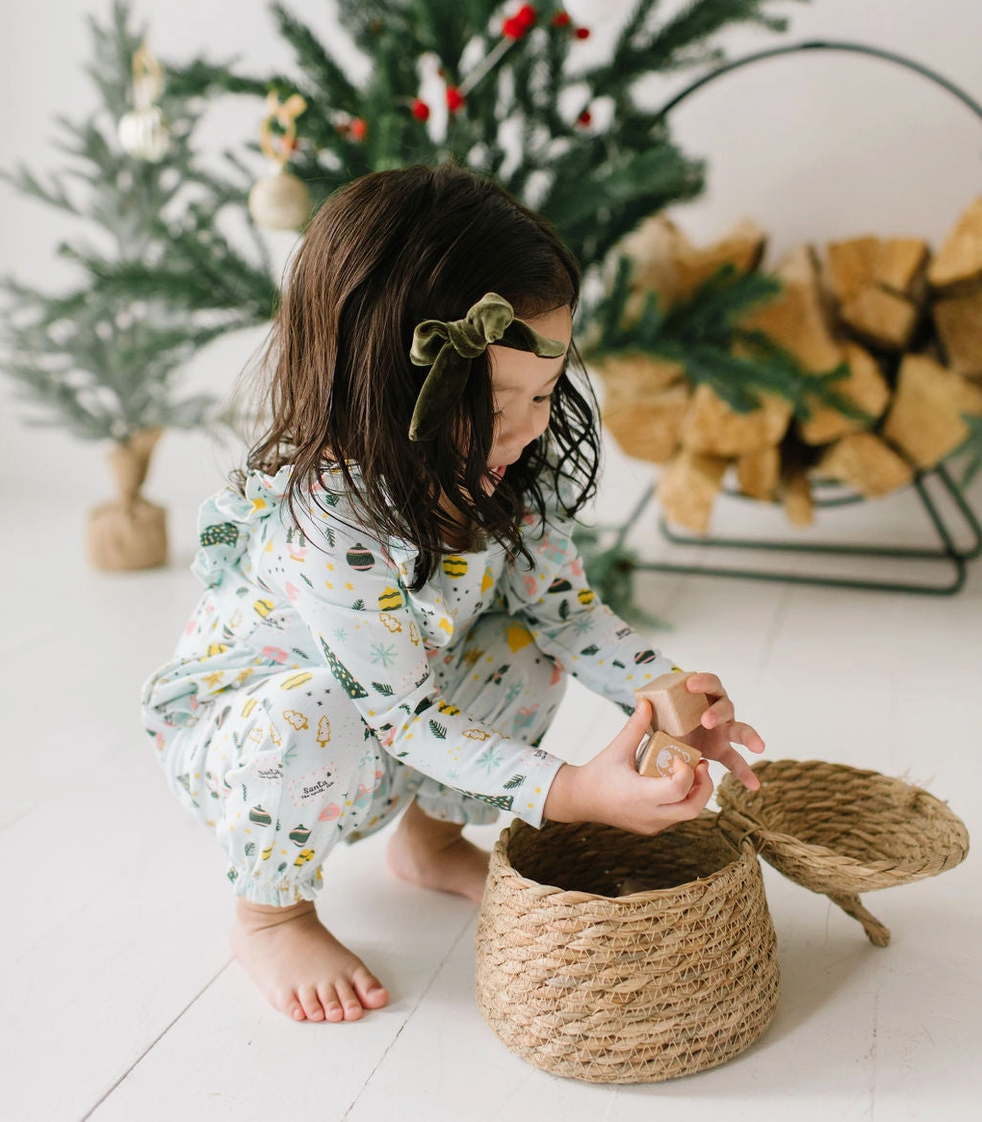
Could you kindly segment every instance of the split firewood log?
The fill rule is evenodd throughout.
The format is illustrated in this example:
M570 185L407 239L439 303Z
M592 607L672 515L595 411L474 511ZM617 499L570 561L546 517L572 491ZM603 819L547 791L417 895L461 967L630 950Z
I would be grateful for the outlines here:
M794 526L810 526L814 521L814 507L808 475L803 465L792 460L784 465L781 482L781 497L783 508L788 519Z
M839 313L842 322L858 336L873 345L887 350L902 351L909 346L919 320L919 307L913 300L870 282L860 288L858 292L840 307Z
M958 287L973 286L982 279L982 195L964 211L942 245L941 249L931 262L927 272L927 280L932 287L946 290Z
M705 455L682 449L662 468L656 491L656 498L668 519L704 535L708 531L714 502L721 488L723 476L728 465L727 459Z
M830 291L839 305L847 304L869 285L881 286L903 295L913 295L921 286L921 280L929 253L928 245L924 240L915 238L900 238L882 239L870 235L829 243L826 247L826 262L825 275Z
M707 384L703 383L696 387L681 425L680 438L683 447L689 451L731 458L767 445L777 445L787 430L792 412L792 405L783 398L765 394L760 395L760 406L748 413L737 413Z
M842 361L843 351L830 326L827 307L821 288L818 270L811 250L806 246L802 246L787 256L773 272L782 284L782 292L776 299L754 310L742 321L745 327L761 331L793 355L805 369L818 372L832 370Z
M741 220L724 238L708 246L696 247L681 229L664 215L657 215L644 222L614 248L612 259L627 255L633 265L631 285L633 295L627 306L627 316L639 315L647 293L656 293L661 308L666 311L679 300L690 297L697 288L729 263L741 274L758 268L766 243L766 232L750 219Z
M907 354L901 363L896 390L882 430L883 435L921 468L930 468L960 445L968 434L968 428L963 418L964 414L982 415L982 389L972 384L955 371L948 369L928 356Z
M809 399L810 417L797 424L798 434L805 443L815 445L830 443L845 433L867 429L885 412L890 396L890 387L877 362L864 348L855 343L847 343L844 349L849 371L847 376L830 383L831 388L870 417L869 421L849 417L834 407Z
M982 286L942 297L934 302L932 309L933 318L947 365L962 374L974 378L982 378Z
M603 386L603 421L625 454L654 463L662 463L671 457L678 446L681 424L691 396L691 386L684 376L684 366L639 354L608 357L598 368Z
M907 237L887 239L880 242L876 254L873 279L877 283L902 295L914 295L922 286L924 273L929 257L929 248L927 242L921 239Z
M678 262L679 271L680 295L688 298L702 285L727 265L732 265L741 276L759 267L765 249L767 236L765 230L750 219L744 219L719 241L704 247L696 247L691 244L681 244Z
M739 455L736 460L737 481L738 489L742 494L760 501L771 502L776 497L781 475L781 454L778 446L773 445L762 447Z
M868 432L848 434L829 446L816 467L815 472L818 476L838 480L851 486L866 497L879 497L909 483L913 476L912 467L875 434Z

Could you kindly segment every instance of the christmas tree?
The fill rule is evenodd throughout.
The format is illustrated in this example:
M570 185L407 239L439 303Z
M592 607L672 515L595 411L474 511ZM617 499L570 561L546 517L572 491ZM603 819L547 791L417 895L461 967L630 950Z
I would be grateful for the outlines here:
M61 424L79 438L111 441L125 504L132 514L156 434L165 426L188 428L205 424L213 413L214 398L206 393L180 393L179 372L196 351L221 334L269 319L277 296L272 271L259 238L252 258L245 256L220 230L225 213L234 214L245 198L245 187L204 169L192 147L193 132L205 105L196 94L169 88L157 63L143 45L143 32L133 29L126 4L116 3L108 26L89 19L93 50L88 70L100 94L100 106L83 121L60 120L60 149L69 157L69 167L44 181L24 166L4 176L24 193L79 220L84 232L57 250L73 267L75 278L62 292L46 292L9 278L3 282L9 305L2 337L2 369L15 381L35 423ZM93 560L102 567L128 568L161 562L162 527L155 507L139 507L158 544L108 558L96 549Z
M590 35L556 0L518 6L487 0L335 0L338 14L356 49L372 63L366 81L356 84L343 64L346 47L322 43L308 26L279 3L271 8L280 33L295 51L298 75L247 76L224 68L188 67L180 76L190 87L220 85L235 93L302 95L308 109L299 119L290 169L309 184L314 206L339 186L367 172L409 164L453 161L488 175L553 222L586 268L601 261L618 240L645 218L671 203L695 197L703 188L703 165L672 144L664 118L638 103L636 83L648 75L717 62L723 57L712 41L719 32L743 22L783 31L786 21L764 13L776 0L694 0L675 15L659 20L659 0L640 0L602 63L577 66L570 48ZM424 95L424 83L436 88L439 104Z

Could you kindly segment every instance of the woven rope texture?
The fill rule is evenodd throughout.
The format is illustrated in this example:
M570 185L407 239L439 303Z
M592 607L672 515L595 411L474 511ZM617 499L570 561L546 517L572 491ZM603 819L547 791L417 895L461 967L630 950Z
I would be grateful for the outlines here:
M750 843L735 849L716 828L716 815L707 814L648 839L603 826L547 824L539 832L517 821L503 832L494 850L477 933L477 1002L485 1020L510 1050L543 1070L592 1082L654 1082L703 1070L728 1060L757 1040L771 1020L780 994L775 935L765 899L760 865ZM644 883L646 890L615 898L624 881Z

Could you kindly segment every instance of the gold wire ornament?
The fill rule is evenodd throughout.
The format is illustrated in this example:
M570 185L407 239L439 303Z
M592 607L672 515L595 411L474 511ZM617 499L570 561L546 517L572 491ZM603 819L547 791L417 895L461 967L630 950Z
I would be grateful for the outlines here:
M164 69L144 43L134 53L132 61L132 97L134 108L121 117L117 130L120 145L126 153L138 159L153 163L159 162L170 148L171 138L169 126L157 101L164 87Z
M267 113L260 126L260 148L271 164L270 173L258 181L250 191L248 202L250 213L258 225L273 230L296 230L303 226L310 212L310 195L307 186L301 179L285 170L296 144L296 119L308 108L305 100L300 94L293 94L281 103L275 91L271 91L267 98ZM274 131L274 123L279 127Z

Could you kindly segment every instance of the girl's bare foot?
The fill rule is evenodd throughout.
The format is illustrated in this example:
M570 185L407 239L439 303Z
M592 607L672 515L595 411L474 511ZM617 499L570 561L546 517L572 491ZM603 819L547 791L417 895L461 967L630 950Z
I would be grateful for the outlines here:
M380 1008L388 1003L388 992L362 961L339 942L320 924L313 902L307 901L287 908L254 904L241 897L237 901L236 919L231 936L233 953L270 1003L295 1020L342 1022L361 1019L364 1010Z
M401 878L424 887L460 894L479 903L482 898L489 865L489 854L462 837L462 826L429 818L414 801L404 813L388 846L388 864L393 873Z

